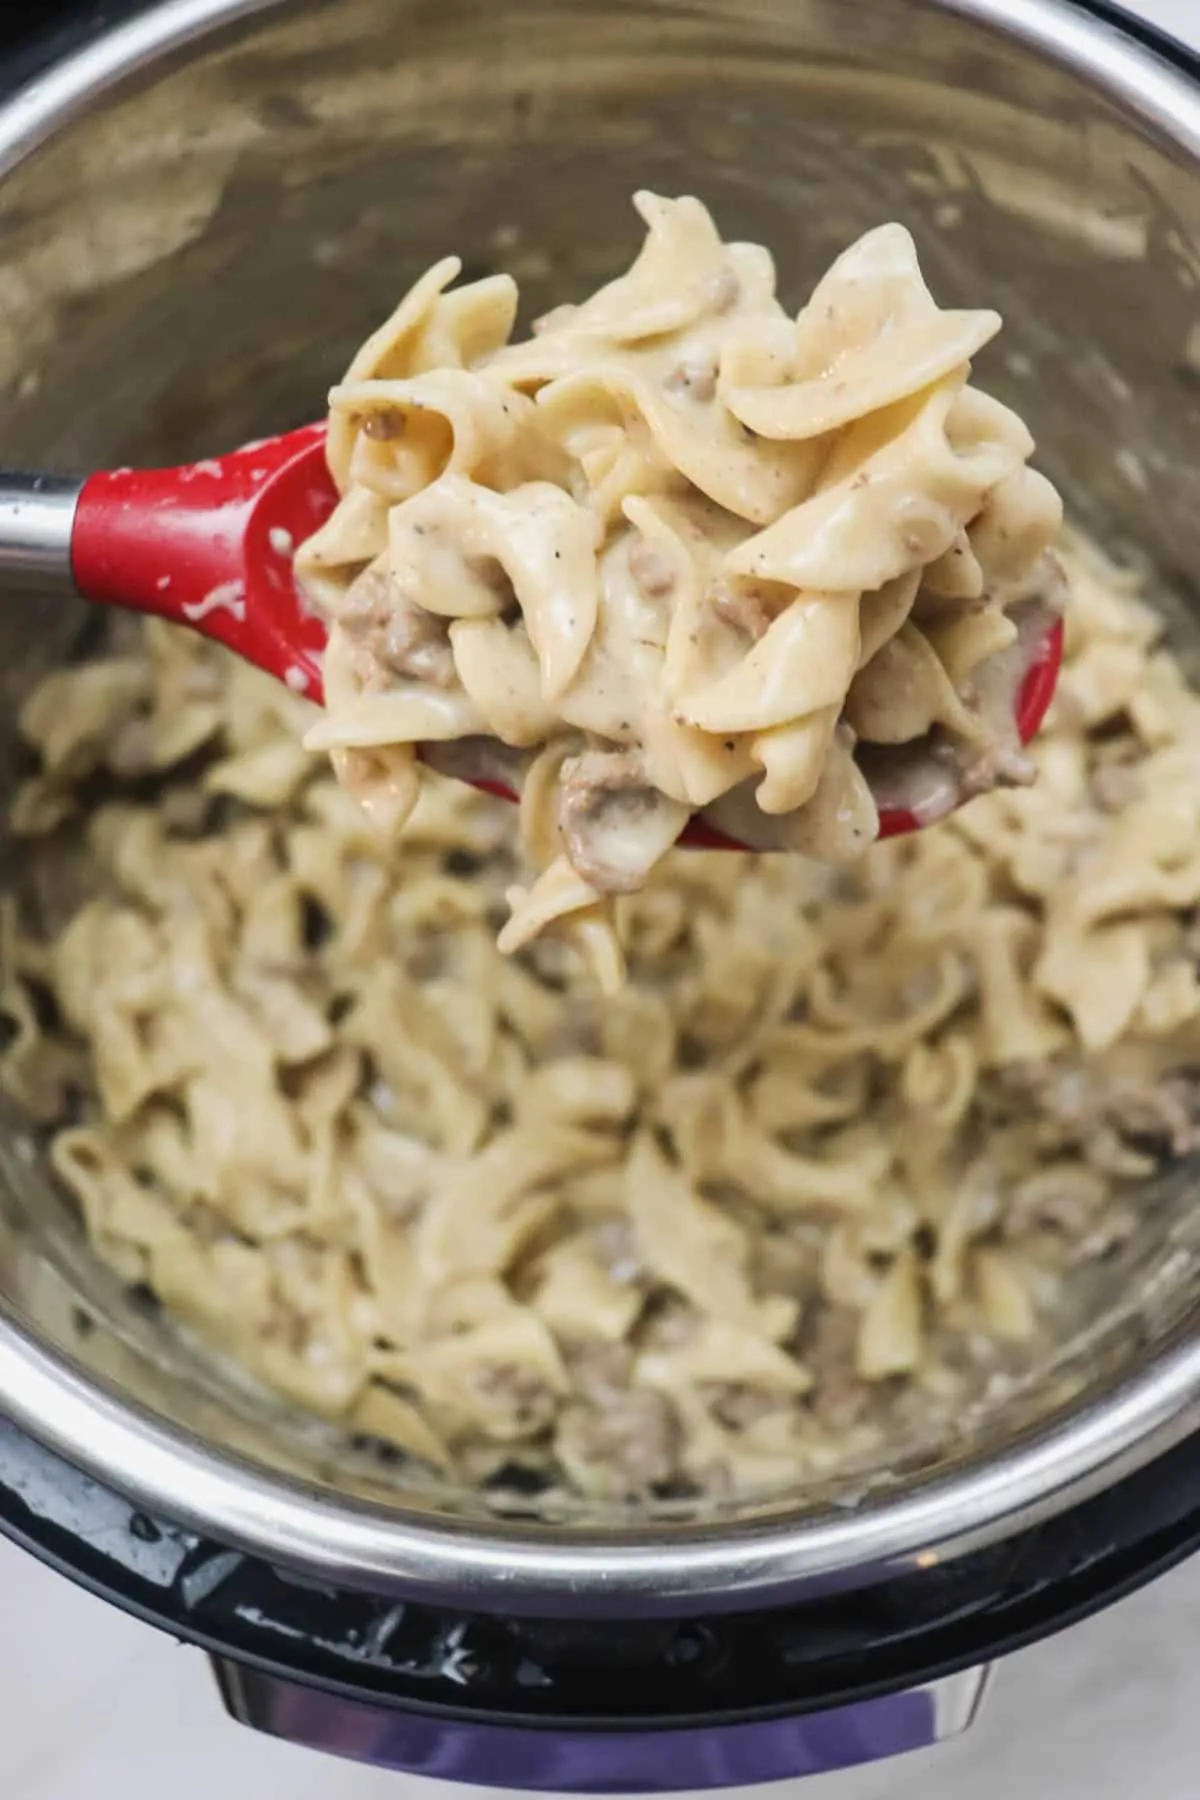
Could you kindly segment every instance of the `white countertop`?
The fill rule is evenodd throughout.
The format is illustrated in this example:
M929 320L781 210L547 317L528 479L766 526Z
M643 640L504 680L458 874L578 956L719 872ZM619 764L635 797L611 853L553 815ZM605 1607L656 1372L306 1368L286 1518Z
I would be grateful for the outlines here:
M201 1653L176 1645L70 1586L0 1540L0 1795L6 1800L449 1800L468 1791L364 1769L263 1739L226 1721ZM796 1800L1128 1800L1145 1790L1155 1800L1196 1800L1200 1788L1200 1564L1200 1559L1091 1622L1009 1660L1000 1668L980 1722L965 1737L936 1750L789 1787ZM1200 43L1200 0L1125 0L1132 10Z

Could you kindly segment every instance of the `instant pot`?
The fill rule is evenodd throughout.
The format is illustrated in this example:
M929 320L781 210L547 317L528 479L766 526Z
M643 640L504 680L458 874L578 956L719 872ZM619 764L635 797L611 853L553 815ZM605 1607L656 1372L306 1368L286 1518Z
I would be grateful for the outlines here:
M1034 424L1042 465L1107 544L1142 555L1182 635L1200 603L1200 65L1184 49L1097 0L289 0L175 0L157 7L43 5L0 25L0 459L59 470L203 455L318 414L324 387L411 278L438 255L461 249L471 275L510 266L534 312L609 275L633 249L632 189L701 193L728 232L775 248L785 295L800 293L854 235L889 217L911 224L939 298L1003 309L1009 331L986 380ZM1146 1227L1103 1273L1088 1320L1033 1377L992 1391L951 1441L899 1449L887 1468L770 1501L726 1503L699 1513L544 1515L538 1497L457 1492L295 1413L195 1346L94 1262L22 1119L0 1113L0 1529L74 1580L210 1654L229 1711L252 1727L393 1769L532 1790L645 1791L739 1785L827 1770L932 1743L970 1725L994 1659L1109 1604L1200 1546L1200 1234L1191 1167L1176 1167L1146 1199ZM33 595L18 617L0 616L0 784L12 781L14 702L51 661L78 652L90 620Z

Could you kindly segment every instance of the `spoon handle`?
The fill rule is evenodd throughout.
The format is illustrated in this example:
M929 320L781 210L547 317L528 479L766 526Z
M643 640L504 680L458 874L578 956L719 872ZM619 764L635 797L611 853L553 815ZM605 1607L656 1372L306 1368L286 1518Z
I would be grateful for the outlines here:
M71 552L73 530L83 482L73 478L44 474L30 474L0 469L0 592L75 592Z
M94 473L84 480L0 470L0 597L53 591L190 626L319 703L325 625L307 609L295 586L293 550L325 522L338 497L325 465L323 426L311 426L194 464L163 468L122 468Z

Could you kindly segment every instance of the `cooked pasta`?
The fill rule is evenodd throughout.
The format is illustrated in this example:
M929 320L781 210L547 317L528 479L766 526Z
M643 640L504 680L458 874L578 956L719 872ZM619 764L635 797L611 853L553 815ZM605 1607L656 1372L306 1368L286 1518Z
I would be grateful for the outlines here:
M1015 693L1063 592L1062 567L1050 549L1062 519L1055 490L1027 465L1034 443L1019 418L969 385L971 361L1001 327L995 312L939 310L922 280L911 235L897 224L872 232L840 258L794 321L776 299L772 259L761 246L723 243L703 205L642 193L635 200L649 233L633 268L579 305L560 307L515 344L516 284L498 275L452 290L457 259L436 265L360 352L330 398L328 461L342 498L330 521L297 554L296 573L331 624L325 665L326 715L307 734L386 834L401 829L418 801L418 746L437 768L492 777L520 790L534 880L513 885L499 946L510 953L551 928L573 941L608 992L624 978L613 896L637 892L695 813L750 847L787 847L836 864L860 855L878 835L880 800L934 821L965 795L1033 778L1014 726Z
M1052 1342L1084 1266L1115 1251L1131 1232L1147 1175L1194 1145L1200 1013L1195 914L1200 901L1200 709L1130 582L1077 542L1066 548L1074 595L1060 696L1036 749L1038 785L986 795L934 830L878 846L847 871L788 857L679 852L622 903L631 980L608 999L554 938L505 959L493 941L514 871L512 807L431 778L399 848L384 843L320 758L299 747L308 704L187 633L151 623L141 646L51 674L20 718L40 767L17 801L12 825L29 839L30 881L2 907L0 1006L12 1029L0 1070L8 1094L38 1124L100 1256L290 1399L463 1482L541 1482L591 1503L795 1488L960 1411L991 1375ZM82 892L66 926L49 929L36 901L66 847L83 841Z

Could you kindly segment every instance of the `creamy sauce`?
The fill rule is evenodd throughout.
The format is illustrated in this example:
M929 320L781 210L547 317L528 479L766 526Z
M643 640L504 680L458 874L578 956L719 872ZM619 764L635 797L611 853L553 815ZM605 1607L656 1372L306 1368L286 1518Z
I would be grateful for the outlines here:
M181 610L185 618L194 623L200 622L215 612L223 610L230 612L239 622L246 618L246 597L244 584L236 579L218 585L198 602L182 604Z

